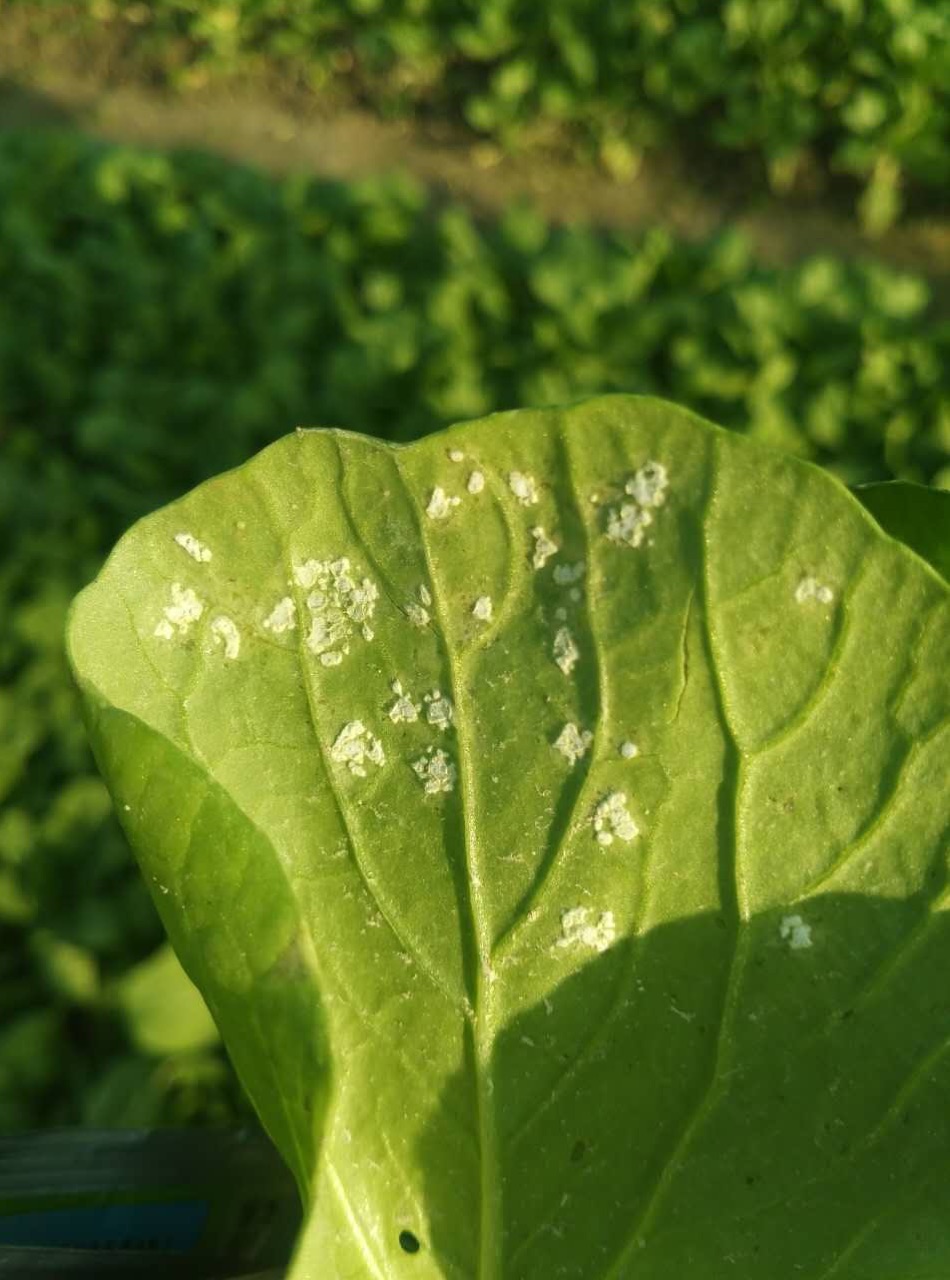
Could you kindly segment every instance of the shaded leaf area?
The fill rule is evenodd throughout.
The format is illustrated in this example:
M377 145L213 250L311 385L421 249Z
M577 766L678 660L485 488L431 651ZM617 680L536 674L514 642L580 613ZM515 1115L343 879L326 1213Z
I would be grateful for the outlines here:
M946 581L950 581L950 493L900 481L893 481L880 484L857 486L855 494L887 533L904 542L931 564Z
M948 1026L939 974L947 964L948 595L938 577L878 528L839 482L655 400L610 396L565 410L506 413L398 448L336 431L300 431L135 526L75 606L68 639L98 758L173 942L213 1013L253 1102L298 1177L310 1209L294 1275L674 1277L699 1267L713 1275L882 1277L950 1253L946 1222Z
M192 154L168 156L40 133L0 138L0 533L8 550L0 566L0 896L0 1014L14 1041L0 1092L0 1118L11 1127L109 1118L99 1085L112 1058L156 1085L141 1117L235 1116L220 1057L205 1050L169 1061L137 1056L114 1012L114 984L160 944L161 931L89 758L60 641L68 600L96 572L110 544L133 520L301 424L328 422L404 441L453 420L523 404L552 404L603 390L651 392L675 397L728 425L835 467L850 483L886 475L933 480L946 468L947 332L932 315L927 285L916 277L815 259L791 271L763 271L733 236L691 246L660 232L633 238L558 231L515 209L496 226L479 226L457 208L435 208L416 188L392 181L349 187L300 179L276 184L251 171Z

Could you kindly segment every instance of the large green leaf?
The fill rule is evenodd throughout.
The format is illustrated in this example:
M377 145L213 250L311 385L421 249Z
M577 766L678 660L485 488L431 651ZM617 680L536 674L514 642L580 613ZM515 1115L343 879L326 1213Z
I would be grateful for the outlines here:
M395 1277L893 1280L950 1274L950 882L946 857L949 591L921 560L884 535L839 482L653 400L611 396L564 411L504 413L401 448L335 431L301 431L134 527L75 606L68 639L98 757L178 952L205 996L257 1108L297 1175L309 1208L294 1278Z
M950 581L950 492L903 481L889 481L855 487L854 493L887 533L904 542L931 564L946 581Z

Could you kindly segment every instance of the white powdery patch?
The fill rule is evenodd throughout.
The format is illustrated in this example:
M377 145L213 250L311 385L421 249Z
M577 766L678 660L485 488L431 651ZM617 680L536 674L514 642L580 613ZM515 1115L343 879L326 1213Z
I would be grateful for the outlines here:
M535 505L538 501L538 494L537 483L532 475L515 471L508 473L508 484L511 491L520 503L525 506Z
M642 545L648 529L653 522L652 510L664 505L669 482L666 467L661 463L651 460L640 467L633 477L626 482L625 491L634 501L622 503L609 511L606 531L608 539L618 544L636 548Z
M569 675L581 656L570 631L567 627L560 627L555 636L553 646L553 657L557 665L565 675Z
M212 551L198 540L192 533L182 531L174 536L174 542L198 563L208 563L212 558Z
M561 564L554 567L553 576L555 583L559 585L570 585L579 581L584 575L586 571L586 565L583 560L572 565Z
M585 755L593 740L592 732L586 730L581 731L576 724L569 722L564 725L553 745L568 761L571 767Z
M331 748L331 758L337 763L345 765L354 776L367 777L366 764L371 763L379 767L385 763L385 755L381 741L367 730L362 721L356 720L345 724L338 734Z
M411 723L417 721L419 716L419 708L405 691L399 679L391 682L392 691L396 696L395 700L388 709L389 718L395 723Z
M532 559L533 567L538 570L542 569L548 560L558 552L558 546L546 533L543 527L536 526L529 531L535 543Z
M812 947L811 932L811 926L806 923L799 914L784 916L780 923L779 930L781 939L788 942L789 947L794 950Z
M429 694L424 695L426 720L431 725L441 730L445 730L449 728L452 722L454 714L454 709L450 700L442 695L439 690L435 689Z
M203 603L191 588L184 588L176 582L171 585L171 603L163 608L163 617L156 626L154 635L166 639L172 639L176 633L182 636L186 635L191 628L201 617L204 607Z
M339 666L349 651L349 642L359 633L368 643L375 635L370 625L379 595L378 587L368 576L359 577L346 556L331 560L310 559L293 567L296 584L307 591L306 606L311 620L306 640L307 647L325 667Z
M432 605L432 597L430 591L423 583L417 589L418 601L408 601L405 607L406 616L411 624L420 628L428 625L430 621L430 615L427 607Z
M457 463L464 461L465 456L463 451L456 448L454 448L449 450L447 455L450 461Z
M448 495L440 485L433 489L426 507L426 514L433 520L445 519L451 514L452 510L460 504L460 497L453 495Z
M560 948L582 946L604 953L616 938L616 926L612 911L604 911L593 923L591 919L592 913L588 907L578 906L564 911L561 916L561 935L555 945Z
M833 592L829 587L820 583L813 576L803 576L799 582L794 593L794 597L797 603L802 604L812 600L825 604L831 603L834 597Z
M625 490L642 507L660 507L665 501L668 484L668 475L665 465L652 460L644 464L625 485Z
M239 631L232 619L223 615L214 618L211 624L211 631L215 645L223 645L225 660L235 660L239 657L241 639Z
M487 594L477 598L472 607L472 613L474 617L480 621L487 622L491 620L493 611L493 606L491 598Z
M609 512L607 527L607 537L615 543L636 548L641 545L645 537L647 528L652 524L653 517L648 509L639 507L634 503L624 503Z
M447 753L440 749L429 748L427 753L413 762L412 767L423 786L425 794L430 795L450 792L454 789L457 778L457 768Z
M620 756L625 759L632 759L638 756L640 750L632 740L625 740L618 748Z
M639 835L639 828L628 810L626 793L619 791L611 791L597 805L594 811L592 822L597 843L603 847L611 846L615 839L629 843Z
M483 473L479 470L473 470L468 477L467 486L467 490L471 495L476 495L482 492L485 486L485 478Z
M294 600L288 596L278 602L263 623L264 628L276 634L280 634L287 631L292 630L296 627L296 606Z

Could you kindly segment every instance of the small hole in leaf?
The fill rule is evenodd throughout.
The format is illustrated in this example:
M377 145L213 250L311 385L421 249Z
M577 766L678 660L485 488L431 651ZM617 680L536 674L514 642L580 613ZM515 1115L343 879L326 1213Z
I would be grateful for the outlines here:
M411 1232L407 1230L402 1230L399 1235L399 1244L403 1251L409 1254L414 1254L420 1251L420 1243L417 1237Z

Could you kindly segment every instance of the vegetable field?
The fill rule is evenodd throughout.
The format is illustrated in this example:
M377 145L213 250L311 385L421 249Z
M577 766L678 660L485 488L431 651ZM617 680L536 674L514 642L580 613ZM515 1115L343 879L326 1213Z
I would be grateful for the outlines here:
M407 442L452 422L521 406L543 407L609 391L662 395L763 442L825 465L849 483L893 477L950 486L950 326L926 279L819 255L787 269L764 269L734 234L701 244L678 241L661 228L638 237L550 227L527 208L512 208L499 223L486 223L398 178L348 186L302 177L276 181L198 153L172 155L102 145L71 133L0 134L0 806L0 1123L7 1126L228 1121L245 1107L205 1010L161 942L161 927L92 765L62 647L67 604L129 523L300 425L335 425ZM590 49L614 42L592 6L531 37L562 61L506 61L511 25L529 21L516 6L496 4L452 30L459 54L433 78L477 126L506 138L528 113L565 118L608 154L628 67L592 60ZM865 92L815 125L803 110L791 138L759 125L751 138L730 124L730 102L713 116L717 145L757 145L772 161L806 141L872 174L886 154L926 178L946 172L929 81L898 103L876 97L873 47L862 59ZM238 7L158 6L153 25L185 30L216 60L255 40L267 6L232 21ZM670 118L706 110L708 87L672 71L655 75L643 141L662 139ZM895 41L910 62L939 16L931 6L892 5L869 8L868 41ZM388 75L430 38L395 8L371 43ZM762 44L743 5L729 6L730 22L746 36L734 48L770 51L779 103L802 86L781 84L782 40ZM279 51L319 35L332 51L335 7L324 7L326 28L267 25ZM677 55L698 76L709 35L700 19L683 20ZM670 6L641 6L647 59L650 31ZM718 66L715 80L741 96L746 79ZM829 34L819 22L794 38L814 41L815 58ZM823 81L819 62L801 76Z

